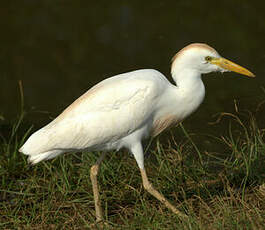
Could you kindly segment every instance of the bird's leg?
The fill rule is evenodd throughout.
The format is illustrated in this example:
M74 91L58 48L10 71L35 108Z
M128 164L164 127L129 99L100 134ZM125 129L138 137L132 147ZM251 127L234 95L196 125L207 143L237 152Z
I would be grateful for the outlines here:
M164 196L155 189L149 181L146 173L145 169L140 168L143 184L144 188L152 195L160 201L168 208L172 211L179 216L183 217L187 217L186 215L182 213L171 204Z
M98 187L97 176L99 171L100 165L104 158L106 154L106 152L103 152L102 154L95 164L91 167L90 172L90 177L92 182L93 190L94 200L95 204L96 218L96 222L100 222L103 221L103 217L101 205L99 191Z
M144 167L144 161L143 150L141 142L138 142L131 146L130 149L133 154L140 169L141 174L144 188L152 195L160 201L168 208L172 211L179 216L184 217L188 217L184 214L183 214L178 210L171 204L167 201L165 197L156 190L149 181L145 170Z

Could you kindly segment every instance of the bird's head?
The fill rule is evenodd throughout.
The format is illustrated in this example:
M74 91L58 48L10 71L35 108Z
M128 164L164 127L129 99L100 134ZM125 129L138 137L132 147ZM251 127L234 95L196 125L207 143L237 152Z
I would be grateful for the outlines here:
M174 72L174 70L178 71L182 68L191 69L196 71L202 74L219 71L220 72L233 71L250 77L254 77L255 75L245 68L238 65L220 56L216 50L209 46L205 44L199 43L194 43L185 47L181 50L173 57L172 62L172 75Z

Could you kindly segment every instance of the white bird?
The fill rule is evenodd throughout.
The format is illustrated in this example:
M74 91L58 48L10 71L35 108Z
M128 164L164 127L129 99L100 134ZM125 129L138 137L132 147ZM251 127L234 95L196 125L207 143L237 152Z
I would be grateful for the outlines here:
M205 44L195 43L185 47L176 54L172 60L171 73L176 85L171 84L164 75L154 69L143 69L117 75L102 81L90 89L75 101L50 123L31 135L19 151L29 156L28 160L33 164L53 158L65 152L109 150L118 150L125 147L133 154L140 169L144 188L178 215L185 216L166 200L164 196L157 191L148 180L144 166L144 158L142 140L150 136L156 136L165 129L182 121L199 107L205 96L205 89L201 78L202 74L219 71L219 72L232 71L246 75L250 77L254 77L253 73L242 67L220 56L216 50ZM92 166L90 172L93 188L97 222L103 221L103 216L99 196L97 177L100 165L105 155L104 151L96 164Z

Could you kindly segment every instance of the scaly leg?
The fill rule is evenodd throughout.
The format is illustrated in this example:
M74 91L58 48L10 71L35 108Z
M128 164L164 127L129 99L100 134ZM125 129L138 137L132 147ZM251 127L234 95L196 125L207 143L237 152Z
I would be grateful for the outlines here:
M98 187L97 176L99 171L100 165L104 158L106 154L106 152L103 152L102 154L95 164L91 167L90 172L90 177L92 182L93 190L94 200L95 204L96 218L96 222L100 222L103 221L103 217L101 205L99 191Z
M186 215L182 213L178 210L170 203L169 202L164 196L155 189L149 181L145 170L144 168L142 169L140 168L143 184L144 188L152 195L160 201L168 208L176 214L181 217L187 217Z

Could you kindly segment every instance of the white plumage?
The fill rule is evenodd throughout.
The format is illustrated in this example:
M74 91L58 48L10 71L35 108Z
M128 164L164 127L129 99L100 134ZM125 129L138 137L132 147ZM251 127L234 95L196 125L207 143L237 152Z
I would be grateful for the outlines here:
M67 108L55 119L43 128L32 134L19 151L29 156L29 161L34 164L44 160L50 159L64 152L78 151L113 150L118 150L123 147L129 149L133 154L142 173L144 185L149 182L144 178L144 162L143 151L141 141L151 135L155 136L166 128L183 120L195 110L196 110L203 100L205 93L204 85L201 79L201 74L217 71L223 72L230 70L235 71L250 76L254 76L251 72L223 58L212 48L207 45L196 43L188 46L179 51L173 59L171 72L176 85L172 85L163 74L155 70L149 69L139 70L114 76L103 81L94 86L74 102ZM97 221L102 220L102 215L98 210L97 215ZM177 211L165 204L175 212Z
M103 81L92 88L79 98L52 122L33 134L21 149L21 151L30 156L29 160L33 163L37 163L47 157L52 158L53 154L81 150L100 150L104 149L109 150L124 147L130 148L134 144L140 141L157 128L155 124L164 117L173 116L177 121L181 120L200 104L204 95L204 91L203 84L199 84L198 89L191 89L202 93L194 100L190 101L188 96L192 91L181 92L181 97L174 97L174 91L176 87L171 84L162 74L155 70L140 70L118 75ZM173 103L178 104L178 109L174 108L170 102L166 107L165 102L169 101L172 94Z

